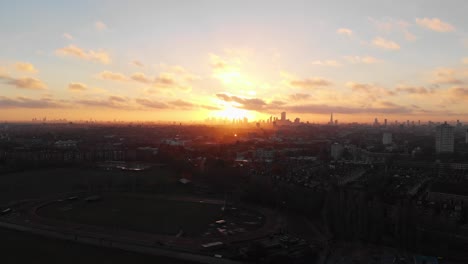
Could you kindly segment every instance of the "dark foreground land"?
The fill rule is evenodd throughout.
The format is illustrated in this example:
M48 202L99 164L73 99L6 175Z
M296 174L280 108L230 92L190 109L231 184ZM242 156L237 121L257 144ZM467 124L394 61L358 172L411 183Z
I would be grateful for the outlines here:
M1 257L0 264L34 263L61 264L65 263L74 264L80 264L85 263L90 264L94 263L105 264L133 263L152 264L166 263L181 264L193 263L156 256L144 255L118 250L80 244L67 241L51 239L15 231L0 229L0 253Z
M60 240L52 239L25 233L3 229L0 229L0 263L4 264L31 263L73 263L81 263L166 263L192 263L189 262L148 255L138 254L120 250L97 247ZM0 178L0 206L16 201L26 199L35 199L52 196L57 194L81 191L87 191L90 187L109 185L113 188L123 188L130 191L133 182L129 180L129 176L122 172L112 172L109 176L98 169L56 168L58 169L45 169L7 173L1 173ZM153 170L142 172L139 180L144 181L148 178L159 184L163 181L168 181L168 171L157 168Z

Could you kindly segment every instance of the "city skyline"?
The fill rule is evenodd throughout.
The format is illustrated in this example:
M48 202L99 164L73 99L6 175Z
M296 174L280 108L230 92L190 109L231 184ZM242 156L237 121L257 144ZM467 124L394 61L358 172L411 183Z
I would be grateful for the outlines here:
M468 98L468 19L464 14L468 3L458 2L427 1L375 3L371 1L348 2L332 1L255 2L248 5L238 2L195 1L190 3L142 1L132 5L121 1L66 3L47 1L39 3L26 1L18 3L5 3L1 9L0 80L0 121L29 121L36 118L79 120L168 121L202 121L209 117L236 119L265 120L284 111L292 118L300 117L301 122L328 123L331 111L343 122L370 122L375 118L392 120L415 120L440 122L461 119L468 114L465 103Z

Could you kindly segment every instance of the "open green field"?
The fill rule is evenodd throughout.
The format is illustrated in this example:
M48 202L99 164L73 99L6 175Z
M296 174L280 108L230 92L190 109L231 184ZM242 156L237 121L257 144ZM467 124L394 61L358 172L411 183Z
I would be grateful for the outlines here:
M97 168L55 168L30 170L19 172L0 174L0 205L21 199L42 198L47 197L58 193L84 191L106 191L110 190L133 191L144 191L158 193L176 193L181 191L180 188L185 187L177 183L178 177L170 170L166 168L155 167L148 170L133 173L119 170L114 170L108 171Z
M82 224L129 230L143 232L170 235L176 235L180 230L184 230L184 235L192 237L200 236L203 232L209 228L209 225L222 217L221 205L198 202L191 202L171 200L167 200L155 197L109 194L103 196L102 200L94 202L86 202L82 199L71 201L54 202L41 208L37 211L38 215L45 217Z
M51 239L15 231L0 229L0 263L10 264L31 263L64 264L62 263L75 264L86 264L95 263L104 264L137 263L148 264L161 263L188 264L193 262L169 259L164 257L146 255L133 253L120 250L97 247L59 240Z

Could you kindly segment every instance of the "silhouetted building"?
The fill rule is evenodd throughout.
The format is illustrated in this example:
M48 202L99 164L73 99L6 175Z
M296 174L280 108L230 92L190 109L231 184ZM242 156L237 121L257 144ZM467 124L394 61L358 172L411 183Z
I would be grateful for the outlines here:
M331 157L335 160L336 160L340 159L343 153L344 149L343 145L342 145L338 143L333 143L331 147Z
M436 127L436 144L435 148L437 153L453 153L454 151L454 127L449 125L445 122L445 123Z

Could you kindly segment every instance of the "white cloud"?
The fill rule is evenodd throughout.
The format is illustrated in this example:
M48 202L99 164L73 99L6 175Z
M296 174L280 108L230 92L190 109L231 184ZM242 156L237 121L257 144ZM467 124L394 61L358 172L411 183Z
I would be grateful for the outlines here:
M71 34L67 33L64 33L62 36L67 39L69 40L73 40L74 38Z
M412 41L411 42L416 40L418 38L415 35L410 32L406 30L404 30L404 33L403 31L406 40L408 41Z
M344 59L353 64L361 64L359 63L367 64L373 64L382 62L381 60L371 56L362 56L364 57L358 56L344 56Z
M351 29L345 28L339 28L337 31L338 34L350 36L354 33L353 32Z
M37 90L42 90L47 89L47 85L45 83L38 79L29 77L18 78L14 78L6 77L8 78L4 78L8 81L6 83L20 89Z
M376 46L383 49L390 50L398 50L400 49L400 45L397 43L393 41L384 39L385 38L379 37L375 37L372 43Z
M404 38L408 41L415 41L417 38L414 34L410 32L409 28L412 27L410 23L404 20L388 17L383 18L381 19L377 19L370 17L369 16L369 21L376 27L378 31L387 34L391 32L397 32L403 34Z
M95 27L98 31L102 31L107 29L107 25L101 21L96 21L95 23Z
M99 77L106 80L119 81L127 81L128 79L124 74L112 72L110 71L104 71L98 74Z
M81 83L69 83L68 88L70 89L68 90L77 91L83 91L87 89L87 86L85 84Z
M60 56L69 56L76 57L81 59L100 62L104 64L109 64L111 61L110 55L106 52L102 50L97 51L89 50L87 51L80 48L74 45L69 45L69 46L59 49L56 50L56 54Z
M130 64L138 67L144 67L144 64L141 62L137 60L133 60Z
M342 65L337 61L335 60L326 60L320 61L322 60L317 60L312 62L313 65L319 65L323 66L338 67Z
M147 84L151 82L151 79L145 75L146 74L140 72L136 72L131 75L131 79L135 81Z
M420 26L425 28L431 30L438 32L446 32L455 31L455 27L448 23L443 21L438 18L416 18L416 23Z
M28 62L17 62L15 65L16 70L24 72L37 73L38 71L34 66L34 65Z

